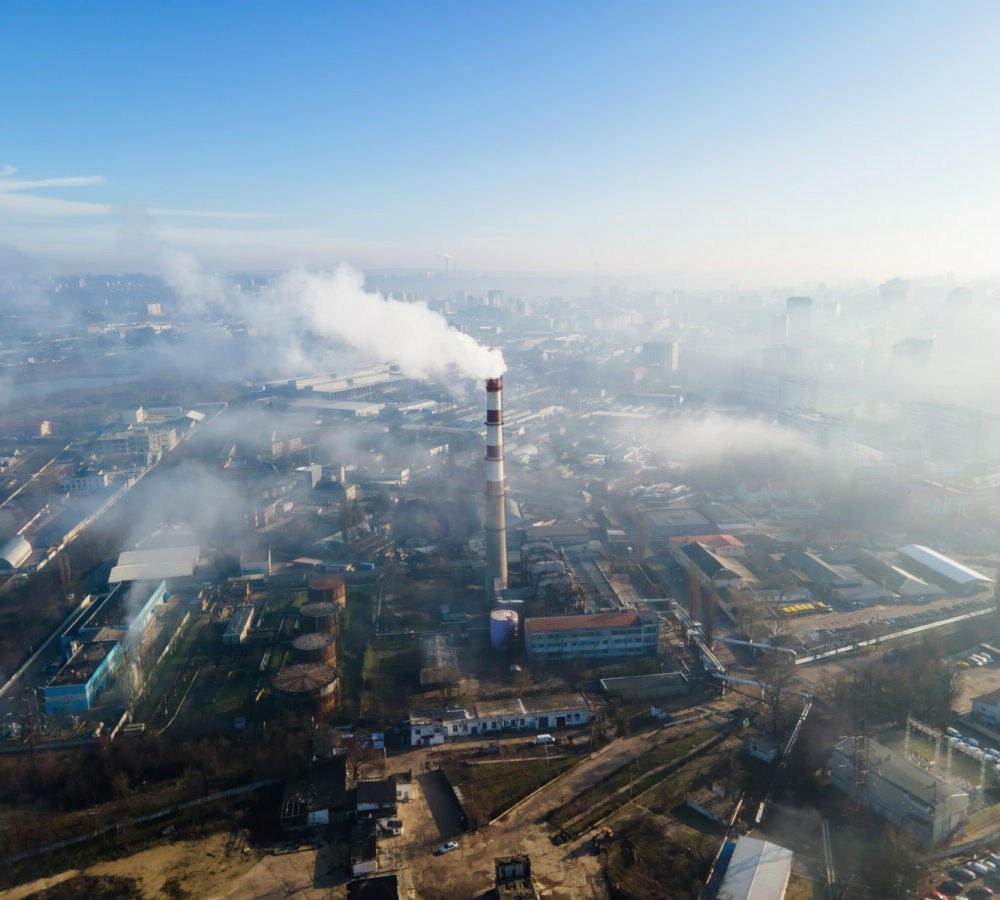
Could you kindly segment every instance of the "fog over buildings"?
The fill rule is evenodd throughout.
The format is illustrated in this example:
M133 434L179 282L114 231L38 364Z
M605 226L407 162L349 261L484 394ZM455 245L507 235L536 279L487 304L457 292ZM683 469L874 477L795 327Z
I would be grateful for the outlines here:
M24 897L594 898L990 897L1000 886L1000 332L997 201L997 9L987 5L610 6L555 3L507 8L337 4L317 8L29 5L5 10L0 68L7 90L0 170L0 888Z

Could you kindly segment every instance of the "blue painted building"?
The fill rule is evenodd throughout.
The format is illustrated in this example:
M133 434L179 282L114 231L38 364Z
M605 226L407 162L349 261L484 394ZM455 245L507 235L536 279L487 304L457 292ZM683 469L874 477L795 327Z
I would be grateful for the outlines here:
M134 606L137 593L141 596L151 585L138 582L116 589L74 629L61 636L61 645L68 659L42 690L47 714L86 713L91 707L94 700L123 662L128 652L131 639L140 637L156 613L157 606L167 601L170 595L165 581L160 581L150 592L137 612L131 616L128 608Z

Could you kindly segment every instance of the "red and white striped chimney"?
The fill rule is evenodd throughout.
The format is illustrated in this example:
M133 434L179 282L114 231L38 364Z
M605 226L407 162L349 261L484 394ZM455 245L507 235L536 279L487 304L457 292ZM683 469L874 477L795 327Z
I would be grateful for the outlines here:
M487 380L486 439L486 557L485 594L488 602L494 601L496 587L505 588L507 584L507 565L504 476L503 465L502 378L496 377Z

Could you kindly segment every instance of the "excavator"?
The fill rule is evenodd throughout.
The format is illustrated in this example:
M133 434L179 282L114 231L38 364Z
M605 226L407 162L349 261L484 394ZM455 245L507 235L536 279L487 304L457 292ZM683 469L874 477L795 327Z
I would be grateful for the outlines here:
M607 849L614 840L614 834L611 828L605 827L599 830L593 837L593 843L594 853L598 854L602 851Z

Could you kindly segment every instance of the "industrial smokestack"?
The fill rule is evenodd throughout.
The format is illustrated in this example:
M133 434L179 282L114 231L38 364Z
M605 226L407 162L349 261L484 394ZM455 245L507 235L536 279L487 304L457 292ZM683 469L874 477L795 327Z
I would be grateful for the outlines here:
M488 603L494 601L496 587L505 588L507 584L507 564L502 422L501 377L489 378L486 383L487 397L486 422L487 433L486 442L486 494L487 498L486 519L486 561L485 594Z

